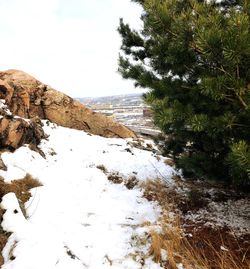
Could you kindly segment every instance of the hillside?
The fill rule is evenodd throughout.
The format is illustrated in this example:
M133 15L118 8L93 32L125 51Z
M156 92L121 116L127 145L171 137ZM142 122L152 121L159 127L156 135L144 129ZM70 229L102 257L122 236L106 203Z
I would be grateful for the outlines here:
M91 135L84 132L60 127L47 121L43 121L45 133L49 135L48 139L42 141L39 147L45 158L25 145L14 152L2 152L1 157L7 171L0 170L0 175L7 184L13 184L13 180L25 180L28 175L39 182L39 186L31 189L31 197L24 203L17 199L13 192L4 196L1 205L5 212L3 216L2 227L10 236L6 245L3 250L4 264L1 268L6 269L75 268L168 268L164 244L160 253L156 250L162 246L160 234L164 232L169 236L174 232L175 240L181 235L175 221L177 211L185 213L187 226L186 235L188 239L197 239L196 234L201 241L199 230L205 232L202 228L202 222L207 222L208 227L221 227L220 231L226 232L225 227L239 238L244 234L244 240L248 240L246 236L249 231L249 200L238 199L231 196L231 200L226 199L215 189L206 189L205 192L220 198L222 202L216 204L212 201L206 200L209 205L208 209L204 209L204 200L196 194L196 198L188 201L185 196L191 188L195 196L195 189L178 178L174 169L167 164L171 161L156 154L152 142L139 140L107 138ZM216 244L216 248L235 250L229 248L235 247L230 240L223 243L219 240ZM185 263L185 255L181 258L176 254L175 263L181 268L181 262ZM211 229L210 233L211 239L218 240L218 235ZM247 248L248 243L240 240L241 247ZM228 239L230 234L225 234ZM247 258L248 253L244 252Z
M89 107L99 105L111 105L116 107L119 106L144 106L144 105L141 94L126 94L122 95L105 96L99 97L83 97L75 98Z
M40 148L45 154L45 159L25 146L12 153L7 152L2 154L2 159L7 167L7 171L1 171L0 174L6 182L23 178L28 174L39 181L43 185L32 190L32 197L25 203L26 213L25 219L15 195L9 193L4 197L1 205L6 211L3 217L2 225L4 230L12 233L3 251L5 263L2 267L3 269L12 268L26 269L31 268L110 268L110 260L115 268L137 268L140 262L133 259L133 255L138 251L145 257L150 244L140 245L140 240L145 240L150 228L145 222L155 226L161 210L158 205L143 198L143 193L136 185L148 178L157 178L161 173L170 183L173 169L164 164L163 159L158 161L151 152L137 149L130 146L129 141L118 139L107 139L96 136L90 136L85 133L60 127L44 122L44 128L50 139L41 143ZM155 265L150 257L145 261L150 269Z
M4 74L0 86L0 180L1 216L0 243L1 252L0 261L1 269L69 269L98 268L143 269L189 269L193 268L248 269L250 258L250 198L248 194L242 193L218 184L184 179L180 171L176 171L174 161L170 158L164 157L152 140L140 138L121 124L115 123L111 119L87 109L82 104L63 94L48 87L20 71L10 71ZM91 123L89 128L77 129L83 122ZM68 115L77 122L76 126L69 125ZM67 126L59 126L58 120ZM48 103L48 94L52 100ZM118 138L122 133L125 138ZM49 114L53 109L53 117Z

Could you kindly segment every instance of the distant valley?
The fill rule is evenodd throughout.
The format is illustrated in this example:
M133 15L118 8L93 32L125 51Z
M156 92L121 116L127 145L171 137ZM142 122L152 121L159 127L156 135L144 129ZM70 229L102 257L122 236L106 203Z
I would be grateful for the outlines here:
M152 117L152 113L149 106L144 103L143 99L141 94L129 94L125 95L120 95L99 97L95 97L75 98L85 105L95 111L106 115L113 118L114 120L123 124L131 129L137 133L143 135L155 136L160 133L159 129L154 125Z

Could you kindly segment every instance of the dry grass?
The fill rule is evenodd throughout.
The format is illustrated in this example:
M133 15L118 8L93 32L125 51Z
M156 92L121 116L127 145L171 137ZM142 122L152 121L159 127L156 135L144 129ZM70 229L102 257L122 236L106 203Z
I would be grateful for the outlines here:
M108 172L107 168L104 165L100 164L102 165L97 165L96 168L100 170L106 175L108 180L115 184L123 184L130 190L134 188L134 187L138 185L139 181L136 177L137 176L132 176L128 178L124 178L123 176L118 173L120 172Z
M33 178L31 175L27 174L24 178L16 180L11 181L11 183L8 183L4 182L3 178L0 177L0 200L6 194L11 192L15 193L20 205L21 211L22 209L24 216L25 214L25 210L24 203L28 201L31 196L29 190L35 187L41 186L42 185L38 180ZM10 236L10 233L7 233L1 229L3 228L0 225L0 250L2 253L2 250L6 244L9 236ZM5 211L0 208L0 214L1 222L3 217L4 212ZM4 262L2 255L0 255L0 267Z
M125 185L127 189L131 190L132 189L136 186L138 185L139 181L135 176L132 176L130 177L124 181L124 185Z
M150 233L151 241L150 254L153 258L155 262L159 263L165 268L174 269L176 268L176 264L182 262L182 259L180 255L179 256L179 251L181 247L181 233L180 226L178 225L174 226L170 225L169 221L166 221L166 222L162 220L162 225L165 227L162 227L162 232L160 233L153 231ZM167 254L167 260L162 254L162 250L165 250Z
M10 235L9 233L5 233L1 228L0 233L0 249L1 253L6 244L8 240L8 238ZM2 255L0 253L0 266L4 264L4 260Z
M171 159L166 159L164 162L165 164L171 166L172 168L175 164L173 160Z
M23 203L27 202L31 196L31 195L29 192L29 190L35 187L41 186L41 184L38 180L33 178L31 175L27 174L24 178L16 180L11 181L11 183L6 183L1 177L0 180L0 199L6 194L10 192L14 192L16 195L18 200Z
M152 231L150 235L151 237L151 244L150 253L155 261L161 264L164 268L171 269L177 269L177 264L182 263L186 269L248 269L250 268L250 261L246 259L246 253L240 256L236 256L234 252L230 250L221 250L214 246L214 242L210 241L203 241L203 244L207 246L203 248L198 245L195 245L185 237L182 227L172 221L172 226L169 225L169 220L165 223L163 219L162 225L166 227L166 223L168 224L168 228L163 228L161 233L159 233ZM167 254L167 261L162 256L162 250L165 250Z
M108 174L106 173L108 172L105 166L101 164L102 165L97 165L96 168L101 170L104 174Z
M115 184L122 184L124 180L123 179L119 174L118 172L116 173L112 173L107 176L108 180Z
M156 262L160 263L163 268L172 269L177 269L177 264L182 263L186 269L250 269L250 262L249 249L245 248L237 238L230 237L226 230L215 230L204 227L199 227L199 231L197 231L198 224L194 224L192 232L192 237L188 237L184 228L185 224L179 207L182 203L183 198L180 193L171 188L168 188L162 181L148 181L143 185L144 191L144 196L151 201L156 201L161 205L163 212L161 219L159 221L161 232L151 231L150 235L151 243L150 254ZM167 253L167 260L164 256L163 253ZM221 249L221 246L226 246L226 249ZM240 251L235 250L238 243L238 248Z

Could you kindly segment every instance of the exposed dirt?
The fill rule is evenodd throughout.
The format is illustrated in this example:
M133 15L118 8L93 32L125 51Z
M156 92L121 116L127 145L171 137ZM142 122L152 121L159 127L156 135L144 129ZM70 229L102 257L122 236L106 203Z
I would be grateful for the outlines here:
M210 266L203 268L215 269L219 268L228 269L234 268L249 269L250 261L250 196L222 186L217 184L208 184L203 182L185 181L178 177L174 177L176 184L175 186L169 186L162 181L149 181L143 184L144 193L144 197L151 201L156 201L160 204L164 211L168 213L163 223L169 225L176 227L176 223L171 223L171 219L168 212L172 212L175 216L173 220L178 219L178 225L182 231L183 237L178 248L187 250L191 253L195 253L199 260L202 260ZM159 236L164 243L166 233Z

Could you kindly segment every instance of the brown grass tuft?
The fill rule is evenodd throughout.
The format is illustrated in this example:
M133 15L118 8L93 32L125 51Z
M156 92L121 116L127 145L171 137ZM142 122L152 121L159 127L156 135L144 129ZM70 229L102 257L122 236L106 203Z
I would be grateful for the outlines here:
M31 195L29 192L29 190L35 187L41 186L42 185L38 180L33 178L31 175L27 174L23 179L14 180L9 183L4 182L4 181L1 177L0 180L0 200L6 194L10 192L14 192L16 195L18 200L23 203L27 202L31 196Z
M127 189L131 190L132 189L136 186L138 185L139 181L135 176L132 176L130 177L124 181L124 185L128 188Z
M149 254L152 256L154 261L161 264L162 267L168 269L177 269L177 264L182 263L186 269L246 269L250 269L250 261L246 259L246 256L237 256L234 252L230 250L226 251L224 250L218 249L214 246L214 242L208 241L203 240L203 244L206 245L206 248L202 248L201 246L197 246L193 245L191 241L184 235L183 230L177 223L172 223L172 227L168 226L168 228L162 229L162 233L158 233L155 231L150 232L151 241L151 245ZM165 250L167 254L167 260L164 260L162 256L162 251ZM167 226L163 219L162 226ZM169 225L168 220L167 223Z
M166 183L161 180L149 180L140 184L144 192L144 196L147 200L152 201L157 201L160 205L161 207L165 209L169 209L169 206L172 210L181 198L181 195L173 188L167 186Z
M103 165L97 165L96 168L101 170L104 174L108 174L106 173L108 172L105 166Z
M172 168L175 164L173 160L171 159L166 159L164 162L165 164L171 166Z
M161 251L163 248L163 240L161 236L161 235L154 231L153 230L150 234L151 238L151 245L149 255L153 256L153 260L158 263L161 261Z
M112 173L107 176L108 180L114 183L115 184L119 184L123 183L123 178L118 174L120 173Z

